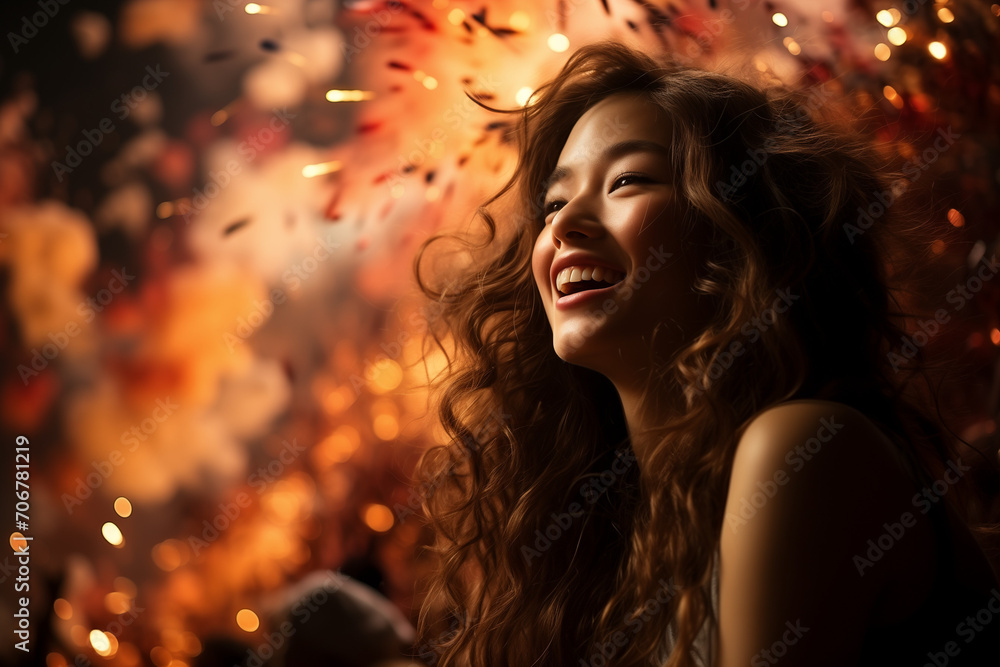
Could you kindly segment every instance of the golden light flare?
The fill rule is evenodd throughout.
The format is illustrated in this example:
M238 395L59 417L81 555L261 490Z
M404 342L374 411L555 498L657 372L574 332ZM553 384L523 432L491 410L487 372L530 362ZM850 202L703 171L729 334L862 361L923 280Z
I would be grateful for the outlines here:
M517 91L515 95L515 100L518 105L523 106L527 105L534 91L530 86L524 86Z
M928 50L932 57L939 60L944 59L948 54L947 48L941 41L933 41L928 44Z
M71 603L67 600L63 598L57 598L53 604L53 609L56 615L61 619L66 620L71 620L73 613L73 609Z
M942 23L950 23L954 21L955 17L953 13L950 9L946 7L938 8L937 15L939 19Z
M380 395L385 394L395 389L401 384L403 377L403 372L401 367L396 361L386 358L382 358L372 365L369 377L369 389L374 393Z
M105 656L110 655L111 643L107 633L100 630L94 629L89 634L89 641L94 650L100 655Z
M385 532L392 528L394 524L394 517L392 511L384 505L373 503L365 506L363 509L362 517L366 525L375 532Z
M422 81L423 86L428 90L432 90L436 89L438 85L438 80L431 76L426 76Z
M331 161L306 165L302 169L302 175L306 178L310 178L331 173L338 171L342 168L342 163L338 160L331 160Z
M260 624L258 616L252 610L244 608L238 611L236 615L236 620L238 627L246 632L253 632L257 630Z
M124 497L118 497L114 502L114 508L117 514L121 517L126 518L130 516L132 512L132 506L129 500Z
M399 425L398 420L395 416L388 414L378 414L373 420L372 428L375 436L384 441L390 441L396 438L399 432Z
M458 8L454 8L449 12L447 16L447 20L451 23L456 26L460 25L464 22L465 18L465 12Z
M801 52L801 48L799 44L791 37L784 37L783 43L788 50L792 55L799 55Z
M886 61L890 58L891 54L891 50L889 46L883 43L880 43L875 46L874 50L874 54L876 58L882 61Z
M890 43L896 46L899 46L905 43L907 39L907 32L902 28L897 26L888 30L887 34L887 38Z
M245 5L244 10L248 15L272 14L276 13L275 8L265 5L261 5L257 3L249 3Z
M110 613L117 615L127 613L131 608L131 599L124 593L115 591L107 594L104 599L105 607Z
M900 109L904 106L904 102L901 97L893 87L886 85L883 89L883 95L895 108Z
M947 219L951 225L957 228L963 227L965 224L965 220L964 216L961 212L956 209L952 208L947 213Z
M331 103L348 102L354 102L372 99L375 97L374 91L353 89L341 90L343 89L331 89L326 92L325 99Z
M780 12L776 12L771 17L774 24L780 27L786 27L788 24L788 20L786 15Z
M876 19L879 23L888 28L894 26L900 20L902 16L898 9L894 8L889 8L891 9L879 11L876 15Z
M121 547L125 541L122 533L118 526L112 522L105 522L102 527L102 534L107 541L114 546Z
M996 346L1000 346L1000 329L995 327L991 329L990 335L990 339L992 343Z
M550 50L557 53L562 53L569 49L570 43L568 37L561 33L552 33L547 40L547 45Z
M522 10L518 10L511 14L509 21L510 27L516 30L525 31L530 28L531 23L531 19L528 13Z

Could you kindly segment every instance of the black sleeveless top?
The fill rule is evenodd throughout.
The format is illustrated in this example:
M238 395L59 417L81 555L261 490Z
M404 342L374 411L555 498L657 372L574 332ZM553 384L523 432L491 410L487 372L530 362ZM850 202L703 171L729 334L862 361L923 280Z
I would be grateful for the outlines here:
M870 628L863 639L860 666L963 667L1000 667L1000 584L984 554L943 497L926 513L933 526L936 557L935 577L932 588L920 607L912 614L897 622ZM932 486L933 481L905 447L897 447L897 451L902 450L917 492ZM962 577L957 570L957 543L964 542L970 556L962 565Z

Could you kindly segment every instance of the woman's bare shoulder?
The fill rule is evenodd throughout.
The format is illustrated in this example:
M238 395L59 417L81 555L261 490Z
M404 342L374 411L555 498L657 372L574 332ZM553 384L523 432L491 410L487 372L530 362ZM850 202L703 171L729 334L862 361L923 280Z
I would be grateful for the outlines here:
M912 494L912 486L891 452L891 443L865 414L847 405L829 400L795 400L768 407L748 421L740 436L733 463L721 537L721 585L720 616L722 667L752 662L758 650L783 634L786 622L799 622L810 629L808 639L799 644L793 664L827 665L849 663L857 657L867 620L892 573L892 565L908 548L900 550L875 568L858 569L856 556L863 555L868 539L878 538L885 524L897 524ZM847 618L859 619L852 628Z

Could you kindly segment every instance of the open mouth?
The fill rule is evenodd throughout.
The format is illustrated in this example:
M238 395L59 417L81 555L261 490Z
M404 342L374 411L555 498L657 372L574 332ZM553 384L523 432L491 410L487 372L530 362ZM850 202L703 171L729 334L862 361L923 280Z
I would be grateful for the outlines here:
M624 280L625 276L624 272L601 267L588 267L572 266L560 271L556 280L557 291L560 296L566 296L586 291L603 289L614 286Z

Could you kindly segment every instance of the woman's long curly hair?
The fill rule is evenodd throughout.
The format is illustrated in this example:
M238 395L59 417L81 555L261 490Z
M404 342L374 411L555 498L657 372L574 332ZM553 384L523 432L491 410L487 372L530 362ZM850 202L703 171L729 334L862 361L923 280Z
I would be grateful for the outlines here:
M472 262L448 270L448 279L431 286L421 275L421 263L433 242L457 236L443 233L424 241L414 263L417 282L434 307L432 340L447 356L448 366L437 378L440 419L453 444L431 448L422 456L417 469L439 564L420 612L421 657L440 665L647 665L661 654L667 627L674 623L677 641L667 666L694 666L691 651L703 622L715 622L709 590L736 442L752 416L768 406L794 398L828 398L856 406L909 449L923 451L926 468L948 457L947 444L903 392L905 374L892 374L886 357L904 334L888 268L900 263L885 242L890 212L881 204L893 190L889 159L822 112L815 96L655 59L618 43L604 42L579 48L554 79L537 90L524 108L489 110L515 115L519 163L509 181L478 210L485 238L464 243ZM686 205L684 229L699 229L707 262L692 289L719 304L712 323L651 373L648 391L668 386L684 396L657 433L659 445L638 470L617 391L603 375L559 359L531 269L532 248L542 226L545 183L574 124L586 110L612 93L637 91L662 108L672 137L671 158L675 187ZM783 315L771 310L781 292L795 298ZM743 355L725 355L735 341L742 342Z

